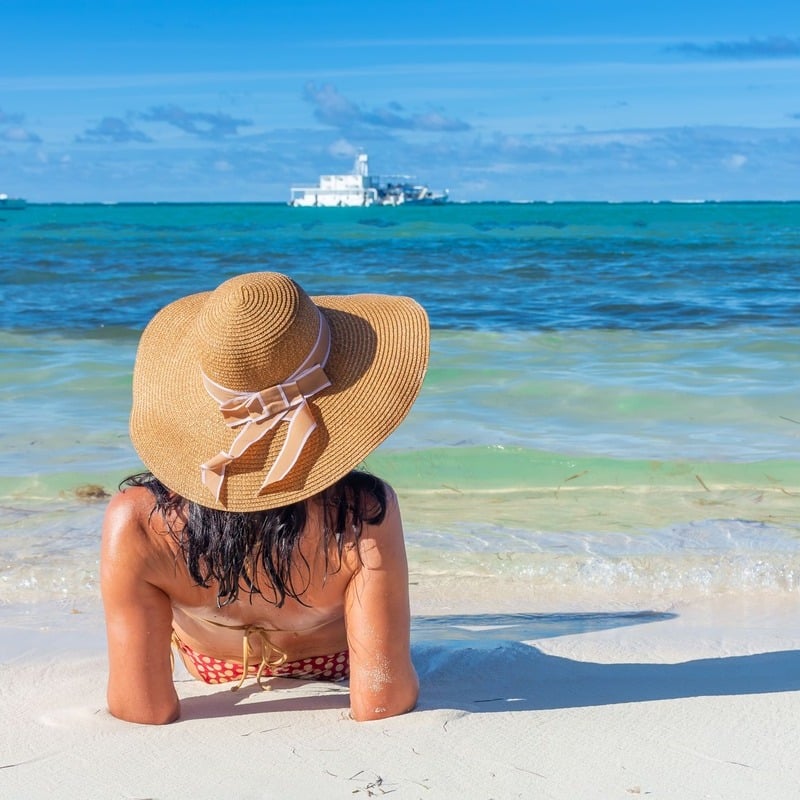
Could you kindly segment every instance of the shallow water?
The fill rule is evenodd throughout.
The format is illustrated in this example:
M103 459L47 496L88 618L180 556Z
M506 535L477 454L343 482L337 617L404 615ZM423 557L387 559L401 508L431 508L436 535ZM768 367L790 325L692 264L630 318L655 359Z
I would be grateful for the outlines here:
M428 209L304 210L275 206L35 206L1 221L0 423L0 583L3 603L71 602L97 596L97 546L103 502L75 496L89 484L110 492L121 478L141 467L126 435L131 371L139 331L158 307L184 293L212 288L229 275L257 269L285 270L315 294L371 290L413 294L426 305L434 327L431 364L421 396L406 422L367 463L396 486L403 502L413 581L432 586L505 581L533 596L589 594L596 605L630 593L669 599L691 593L796 592L800 565L800 407L800 361L797 356L800 301L800 204L598 204L478 205Z

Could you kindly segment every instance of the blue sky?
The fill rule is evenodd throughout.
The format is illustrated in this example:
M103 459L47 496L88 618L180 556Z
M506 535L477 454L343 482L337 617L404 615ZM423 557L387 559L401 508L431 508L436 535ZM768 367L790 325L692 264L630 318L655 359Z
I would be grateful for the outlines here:
M740 1L560 0L402 1L186 2L182 0L0 0L0 191L34 201L284 201L292 184L315 183L319 173L349 171L355 152L368 152L373 173L413 174L458 200L507 200L800 199L800 4L794 0Z

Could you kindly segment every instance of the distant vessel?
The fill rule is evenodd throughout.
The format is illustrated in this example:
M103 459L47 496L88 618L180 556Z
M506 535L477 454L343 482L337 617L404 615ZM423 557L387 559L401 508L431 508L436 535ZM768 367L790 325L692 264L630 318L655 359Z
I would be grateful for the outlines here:
M299 207L365 207L375 205L397 206L402 205L436 205L445 203L448 198L447 192L432 192L427 185L414 183L410 178L398 177L382 180L378 177L369 175L368 158L367 154L359 154L355 161L353 172L349 174L331 175L321 175L317 187L292 187L289 205Z
M26 200L19 198L12 198L5 194L0 192L0 210L23 210L27 204Z

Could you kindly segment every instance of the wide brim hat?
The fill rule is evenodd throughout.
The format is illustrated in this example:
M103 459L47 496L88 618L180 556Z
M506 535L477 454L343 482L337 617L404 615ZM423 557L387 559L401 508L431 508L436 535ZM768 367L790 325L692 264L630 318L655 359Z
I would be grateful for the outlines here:
M132 441L145 466L170 490L203 506L231 511L255 511L279 507L307 499L329 487L359 465L405 418L420 390L429 358L429 324L423 307L408 297L369 294L309 297L297 283L282 274L265 272L242 275L226 281L213 291L189 295L166 306L152 319L141 336L133 374L133 400L130 427ZM278 463L291 465L285 475L274 473ZM249 442L243 448L238 436Z

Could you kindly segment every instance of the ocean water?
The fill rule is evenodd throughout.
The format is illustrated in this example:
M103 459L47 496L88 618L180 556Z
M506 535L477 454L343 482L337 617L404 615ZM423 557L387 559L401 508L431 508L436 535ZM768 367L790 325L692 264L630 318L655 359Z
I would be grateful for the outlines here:
M379 292L411 294L427 307L433 329L431 365L420 399L404 424L366 463L396 486L403 506L413 586L430 610L466 598L487 613L497 610L498 587L521 608L668 604L697 594L800 592L800 204L574 204L458 204L439 208L293 209L278 205L35 205L0 218L0 614L60 603L80 610L97 602L99 532L105 499L123 477L141 468L127 437L131 369L139 333L158 308L183 294L213 288L230 275L272 269L291 275L311 293Z

